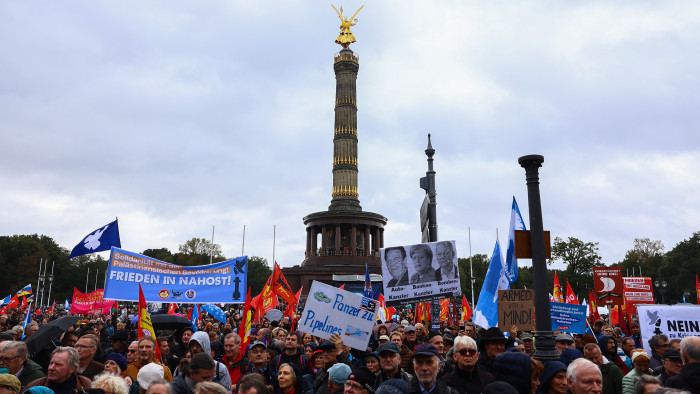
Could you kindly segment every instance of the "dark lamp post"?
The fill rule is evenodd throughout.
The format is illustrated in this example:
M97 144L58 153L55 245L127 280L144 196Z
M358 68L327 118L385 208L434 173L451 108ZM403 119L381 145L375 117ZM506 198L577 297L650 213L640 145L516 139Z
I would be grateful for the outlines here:
M665 305L665 297L667 285L667 282L663 279L660 283L659 280L654 280L654 285L657 289L661 295L661 303Z
M519 158L518 163L526 170L526 181L528 193L528 201L530 224L530 239L532 258L535 299L535 312L536 316L535 331L536 349L533 357L540 361L558 360L559 356L555 349L555 339L552 331L549 299L548 295L546 258L541 204L539 186L539 169L544 161L544 157L540 155L527 155Z

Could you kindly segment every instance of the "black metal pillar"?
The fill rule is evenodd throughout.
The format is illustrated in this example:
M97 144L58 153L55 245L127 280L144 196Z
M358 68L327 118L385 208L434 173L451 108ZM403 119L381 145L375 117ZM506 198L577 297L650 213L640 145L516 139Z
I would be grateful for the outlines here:
M435 151L432 147L430 134L428 134L428 145L424 153L428 156L428 170L425 177L420 178L420 187L427 192L429 199L428 216L429 224L428 229L430 242L438 242L438 236L436 214L436 198L435 175L436 173L433 168L433 156Z
M558 360L558 355L555 349L555 341L551 325L550 302L548 294L546 258L541 204L539 186L539 170L545 158L540 155L527 155L519 158L518 162L526 171L526 181L528 192L528 200L530 223L530 237L532 256L535 298L536 329L535 334L536 346L534 358L541 361Z

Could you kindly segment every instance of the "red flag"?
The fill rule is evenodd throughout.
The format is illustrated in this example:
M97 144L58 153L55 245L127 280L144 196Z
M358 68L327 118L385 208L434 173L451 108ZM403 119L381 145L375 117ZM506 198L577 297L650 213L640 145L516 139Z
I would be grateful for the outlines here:
M292 304L288 304L285 310L284 315L289 317L291 321L295 319L295 316L296 306L301 295L302 289L300 288L298 292L297 292L295 296L296 300L297 301Z
M344 290L345 284L344 282L339 288L339 289Z
M55 309L56 302L54 300L54 302L51 306L51 307L46 310L46 314L49 314L54 313Z
M594 322L601 319L601 318L598 312L595 294L593 290L589 290L589 315L590 319Z
M9 308L13 308L18 306L20 302L19 301L18 297L16 295L12 297L11 298L11 299L7 306Z
M296 299L295 295L288 284L278 264L275 261L272 277L272 290L278 295L284 299L287 304L295 303L297 299Z
M251 300L251 292L249 287L247 294L240 328L238 333L241 338L241 351L245 351L245 349L250 341L248 334L252 325Z
M155 360L161 360L162 358L151 321L150 315L148 313L144 295L142 291L141 285L139 283L139 300L138 327L138 338L139 340L145 336L150 336L155 342Z
M462 307L462 321L468 321L471 317L473 312L472 311L468 302L467 301L465 296L463 294Z
M567 290L566 299L566 303L569 304L574 304L578 305L579 303L577 297L573 291L568 281L569 280L566 280Z
M173 315L175 314L178 307L176 303L170 303L169 307L168 312L169 315Z
M620 309L618 305L614 305L612 308L610 315L610 323L613 325L619 325L620 323Z
M26 297L23 296L22 301L20 308L21 309L23 309L27 307L28 305L27 300L26 302Z
M697 304L700 304L700 282L698 281L698 277L696 274L696 288Z
M557 273L555 272L554 278L553 293L553 298L554 302L560 303L564 303L564 298L562 294L562 288L559 281Z
M447 298L439 301L440 309L440 319L441 321L445 321L448 319L449 315L449 302L450 300L451 299Z

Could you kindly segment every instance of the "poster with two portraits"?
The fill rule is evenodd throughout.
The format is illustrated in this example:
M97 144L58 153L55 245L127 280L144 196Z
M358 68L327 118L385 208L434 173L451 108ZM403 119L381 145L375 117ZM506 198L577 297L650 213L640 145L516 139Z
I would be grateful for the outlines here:
M461 289L455 241L440 241L406 246L389 247L380 249L384 290L384 295L387 306L403 305L455 297L460 297Z

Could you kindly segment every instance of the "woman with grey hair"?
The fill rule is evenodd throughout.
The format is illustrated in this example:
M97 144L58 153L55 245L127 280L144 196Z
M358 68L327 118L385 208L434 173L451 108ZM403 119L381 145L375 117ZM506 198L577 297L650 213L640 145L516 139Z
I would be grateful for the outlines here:
M116 394L128 394L128 388L124 379L120 377L110 373L104 373L95 377L95 379L92 384L92 388L98 388L103 390L107 393Z

